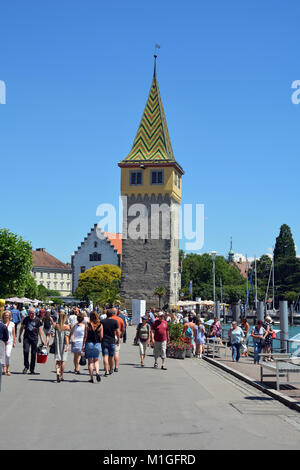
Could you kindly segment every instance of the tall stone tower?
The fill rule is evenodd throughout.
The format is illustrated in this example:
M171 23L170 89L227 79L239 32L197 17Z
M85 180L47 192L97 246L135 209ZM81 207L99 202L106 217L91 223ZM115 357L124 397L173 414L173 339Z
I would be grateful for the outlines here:
M170 309L178 300L178 291L181 286L179 267L179 209L181 201L183 168L175 161L170 139L156 75L156 55L155 58L153 78L149 95L133 145L129 155L118 164L121 169L121 194L123 198L123 226L121 294L126 306L130 308L132 299L145 299L149 308L158 305L158 299L154 294L156 287L164 287L166 294L162 299L162 306L168 304Z

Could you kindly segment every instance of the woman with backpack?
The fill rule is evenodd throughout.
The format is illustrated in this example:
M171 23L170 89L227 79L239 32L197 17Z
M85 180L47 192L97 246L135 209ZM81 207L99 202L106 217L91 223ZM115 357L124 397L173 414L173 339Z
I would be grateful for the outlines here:
M143 315L142 319L142 323L140 323L137 327L136 335L135 340L139 346L141 362L141 367L144 367L144 363L146 354L147 346L150 347L151 330L150 326L148 322L148 317Z
M194 336L194 332L195 324L191 321L184 320L185 323L183 329L184 336L187 338L189 338L193 348L193 355L195 355L196 345L195 347Z

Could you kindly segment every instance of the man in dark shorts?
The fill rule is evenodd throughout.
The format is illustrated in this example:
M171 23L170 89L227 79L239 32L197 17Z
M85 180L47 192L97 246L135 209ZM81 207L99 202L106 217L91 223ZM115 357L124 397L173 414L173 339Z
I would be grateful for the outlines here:
M37 318L36 313L34 308L29 308L29 315L23 321L20 329L19 336L19 343L21 343L21 338L24 329L25 331L23 341L24 368L23 374L27 374L29 367L29 352L31 348L30 374L34 374L38 341L38 337L40 336L41 343L45 345L42 335L42 324L39 318Z
M113 367L114 357L116 346L119 346L120 342L120 336L119 325L117 320L111 319L115 312L114 309L108 309L106 312L107 318L101 321L103 328L102 350L103 360L105 371L105 377L113 373Z

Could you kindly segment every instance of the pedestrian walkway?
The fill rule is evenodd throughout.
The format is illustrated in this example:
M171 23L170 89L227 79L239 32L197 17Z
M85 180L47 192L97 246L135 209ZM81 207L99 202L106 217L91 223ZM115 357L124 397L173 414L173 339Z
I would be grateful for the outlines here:
M256 383L264 387L268 390L276 390L276 377L272 377L265 379L263 383L261 383L260 379L260 372L261 368L259 364L254 364L254 360L252 356L246 357L241 357L239 362L233 362L231 355L231 348L227 348L226 354L224 349L220 349L217 354L212 361L212 353L207 356L212 364L215 360L217 364L223 365L227 368L231 369L236 372L248 377ZM280 385L280 393L284 396L288 397L294 400L300 404L300 386L288 385ZM271 374L272 372L265 370L265 373ZM297 373L297 380L300 381L300 378Z
M146 358L144 368L140 367L139 347L132 345L136 327L129 327L127 344L121 344L119 372L103 378L100 383L88 383L89 376L87 367L83 368L81 376L73 375L72 354L68 356L63 383L57 383L53 356L49 356L46 365L37 364L35 376L22 374L23 362L21 344L12 352L11 377L3 376L3 386L0 395L0 414L1 430L0 449L93 449L97 450L130 449L184 449L188 450L221 449L298 449L300 444L300 419L299 414L252 387L202 360L193 358L183 360L167 359L167 371L153 368L152 350Z

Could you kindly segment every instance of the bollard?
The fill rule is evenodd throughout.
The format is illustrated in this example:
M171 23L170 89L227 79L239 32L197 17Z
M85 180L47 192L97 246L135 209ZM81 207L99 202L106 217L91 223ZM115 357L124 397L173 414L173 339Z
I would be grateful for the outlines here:
M257 321L262 320L264 323L264 303L263 301L259 301L258 304L256 314L256 322L259 322Z
M220 319L220 302L218 301L216 301L215 306L215 315L218 319L219 321Z
M288 352L288 343L287 341L289 337L288 334L288 305L287 301L280 301L280 336L281 352L286 353Z
M240 318L240 303L232 303L232 321L234 321L239 322Z

